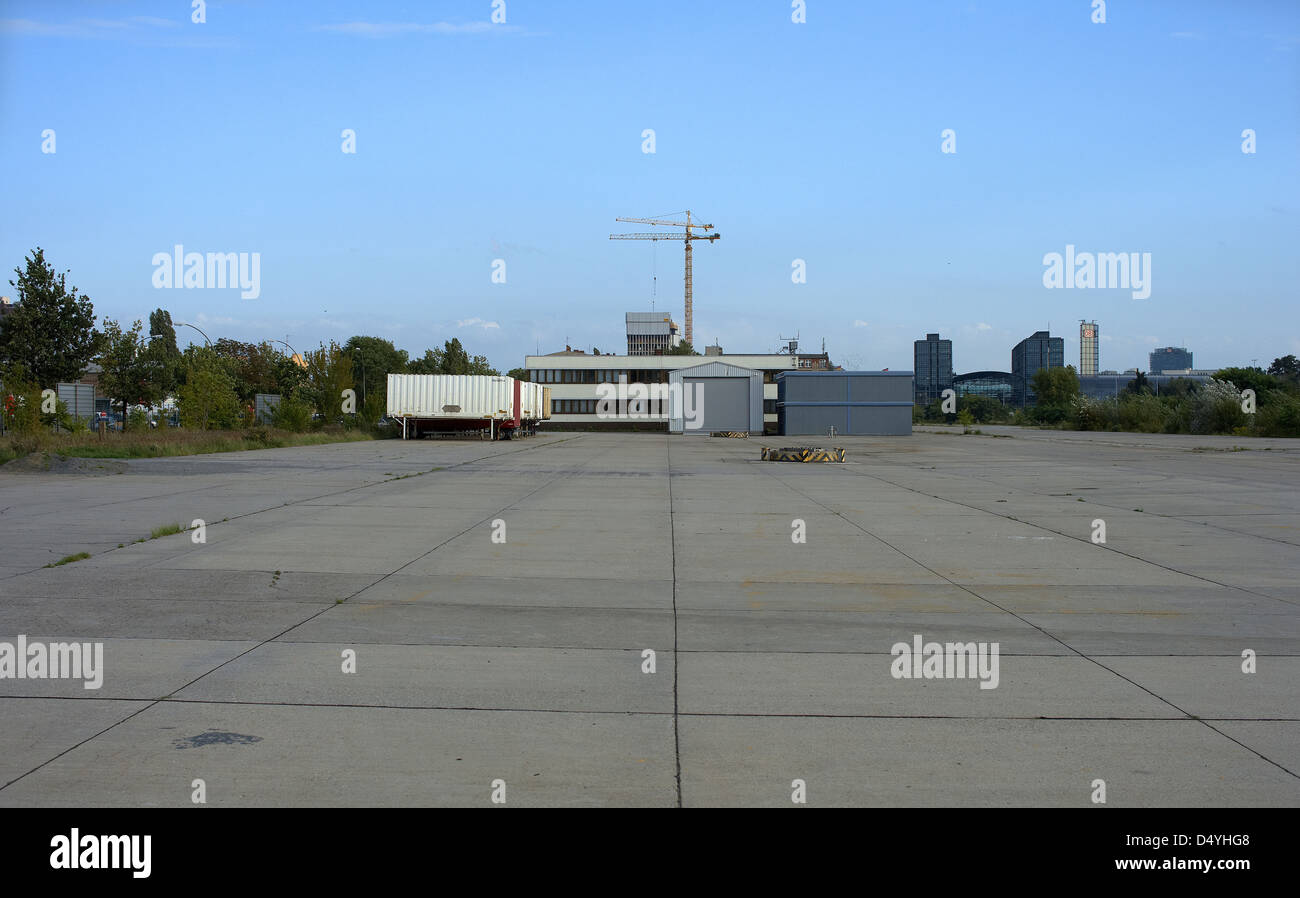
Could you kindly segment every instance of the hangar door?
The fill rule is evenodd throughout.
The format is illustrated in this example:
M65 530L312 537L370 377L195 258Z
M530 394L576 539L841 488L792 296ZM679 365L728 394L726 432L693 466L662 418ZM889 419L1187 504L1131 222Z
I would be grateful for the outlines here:
M749 421L750 401L750 377L712 377L696 378L684 377L682 389L692 391L691 395L698 398L703 425L697 430L685 429L683 433L691 433L707 435L713 431L748 431L750 427Z

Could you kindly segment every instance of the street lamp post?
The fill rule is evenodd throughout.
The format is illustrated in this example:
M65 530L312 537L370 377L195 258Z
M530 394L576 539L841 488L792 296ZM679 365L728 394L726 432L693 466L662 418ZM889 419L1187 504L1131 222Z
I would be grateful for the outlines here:
M212 344L212 341L208 337L201 329L194 325L183 322L173 322L173 326L183 326L192 328L199 332L204 338L209 348Z

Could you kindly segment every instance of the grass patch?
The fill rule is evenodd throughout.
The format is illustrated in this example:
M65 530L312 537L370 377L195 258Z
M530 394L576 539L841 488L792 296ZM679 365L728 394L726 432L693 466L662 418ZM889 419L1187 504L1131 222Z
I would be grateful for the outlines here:
M260 449L320 445L342 442L374 440L372 435L358 430L328 429L319 432L303 433L259 427L248 430L208 431L179 428L106 434L102 439L94 433L65 434L44 432L0 439L0 465L36 452L52 453L62 457L127 459L181 456Z
M150 539L157 539L162 537L179 533L185 529L179 524L174 523L154 528L151 532Z
M90 553L84 552L69 555L55 562L45 565L46 569L60 566L86 559L91 557Z

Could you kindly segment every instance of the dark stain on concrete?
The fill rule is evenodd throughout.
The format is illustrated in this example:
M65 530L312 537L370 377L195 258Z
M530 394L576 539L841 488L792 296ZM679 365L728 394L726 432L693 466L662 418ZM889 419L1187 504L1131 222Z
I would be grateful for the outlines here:
M237 745L244 745L256 743L262 741L262 737L214 730L210 730L200 734L172 741L176 749L183 749L201 747L220 744Z

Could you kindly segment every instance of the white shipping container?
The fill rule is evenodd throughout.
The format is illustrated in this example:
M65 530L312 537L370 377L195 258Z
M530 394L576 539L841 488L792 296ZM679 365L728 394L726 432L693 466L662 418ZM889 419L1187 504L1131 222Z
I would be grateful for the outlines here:
M388 413L389 417L476 419L508 419L512 417L513 379L505 376L388 374Z
M525 420L541 420L544 416L543 385L521 380L521 417Z

